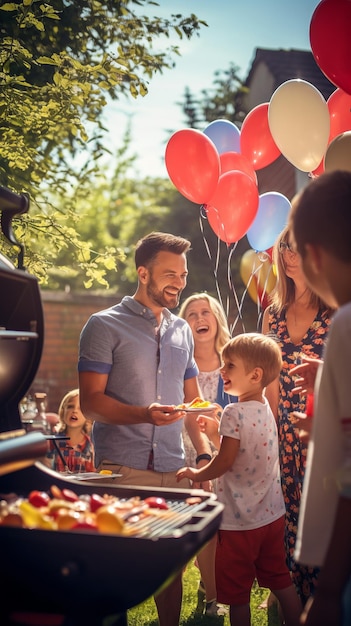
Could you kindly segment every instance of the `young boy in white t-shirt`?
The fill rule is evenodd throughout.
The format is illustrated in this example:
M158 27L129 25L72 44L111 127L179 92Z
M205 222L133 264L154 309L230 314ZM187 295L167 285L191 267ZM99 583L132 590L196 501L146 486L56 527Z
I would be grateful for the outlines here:
M301 604L291 580L285 559L284 537L285 509L280 480L277 428L273 414L263 393L265 387L277 377L281 369L282 361L280 348L273 339L258 333L248 333L239 335L227 342L222 351L223 365L221 369L225 392L238 396L238 402L225 407L221 418L219 430L221 437L219 452L205 467L198 469L187 467L178 471L179 480L185 477L197 482L217 478L217 497L225 506L217 543L216 566L217 601L230 606L230 622L232 626L250 626L250 592L256 577L260 586L271 589L280 602L287 626L297 626L302 609Z

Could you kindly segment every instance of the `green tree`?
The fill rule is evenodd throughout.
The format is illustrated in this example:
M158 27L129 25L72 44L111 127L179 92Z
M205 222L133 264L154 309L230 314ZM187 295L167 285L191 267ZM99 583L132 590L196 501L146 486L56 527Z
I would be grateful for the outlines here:
M94 253L90 245L80 239L77 228L80 217L78 208L82 199L88 197L97 172L99 160L104 152L102 114L108 98L146 96L148 82L156 73L171 68L179 51L177 46L161 46L161 53L153 48L160 39L161 45L173 32L180 38L196 35L205 23L192 14L188 18L174 13L168 18L141 15L140 10L159 6L146 0L50 0L45 3L38 0L20 0L15 2L0 2L0 184L17 192L27 191L31 199L31 210L15 226L16 235L26 247L28 268L44 283L47 279L47 267L53 264L61 249L71 250L71 263L86 269L90 281L89 266L93 262L110 266L119 251L109 249L103 254ZM59 195L62 199L58 209L53 202ZM4 244L3 248L10 256L14 253Z
M213 121L220 119L226 119L240 126L246 114L243 108L243 96L247 93L247 89L239 75L239 68L231 62L227 70L217 70L214 74L212 86L203 89L198 96L194 96L188 87L185 87L184 98L180 105L185 116L185 122L190 127L202 130L206 125Z

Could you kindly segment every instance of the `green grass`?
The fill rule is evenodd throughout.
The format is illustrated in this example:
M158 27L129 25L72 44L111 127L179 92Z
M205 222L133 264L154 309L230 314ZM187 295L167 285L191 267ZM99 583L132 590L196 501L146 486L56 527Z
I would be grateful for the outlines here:
M197 603L197 591L199 580L199 571L193 564L189 564L183 576L183 600L180 623L180 626L229 626L229 618L227 615L223 617L212 617L196 614L195 610ZM260 603L268 596L268 590L254 585L251 594L251 620L252 626L278 626L279 623L274 612L270 613L268 622L267 611L259 608ZM157 613L153 599L151 598L128 611L128 626L158 626Z

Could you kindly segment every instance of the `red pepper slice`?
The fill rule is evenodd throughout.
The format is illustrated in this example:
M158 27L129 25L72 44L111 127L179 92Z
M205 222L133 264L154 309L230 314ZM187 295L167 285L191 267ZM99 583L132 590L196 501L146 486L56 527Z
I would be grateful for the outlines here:
M146 498L144 501L150 508L167 509L169 508L164 498L160 497L151 497L153 496Z
M44 491L32 490L28 496L28 500L31 505L37 508L39 508L47 506L50 500L50 496L45 492Z
M101 496L97 494L93 493L90 497L90 508L91 512L95 512L102 506L106 505L106 500Z
M62 496L64 500L71 502L75 502L79 499L77 494L73 491L69 489L64 488L63 490L62 488Z

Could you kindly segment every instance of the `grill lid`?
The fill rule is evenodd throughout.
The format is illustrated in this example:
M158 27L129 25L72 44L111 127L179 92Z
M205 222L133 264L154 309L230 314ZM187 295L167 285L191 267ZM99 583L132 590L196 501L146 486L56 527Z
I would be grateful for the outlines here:
M0 293L7 295L1 302L0 315L0 431L9 431L22 427L18 406L20 401L25 395L33 382L39 365L42 352L44 335L44 323L41 299L37 279L26 272L23 264L24 258L24 246L16 240L12 227L13 216L29 211L29 200L26 194L17 195L4 187L0 187L0 205L2 234L8 242L19 249L17 262L18 269L4 255L0 254Z

